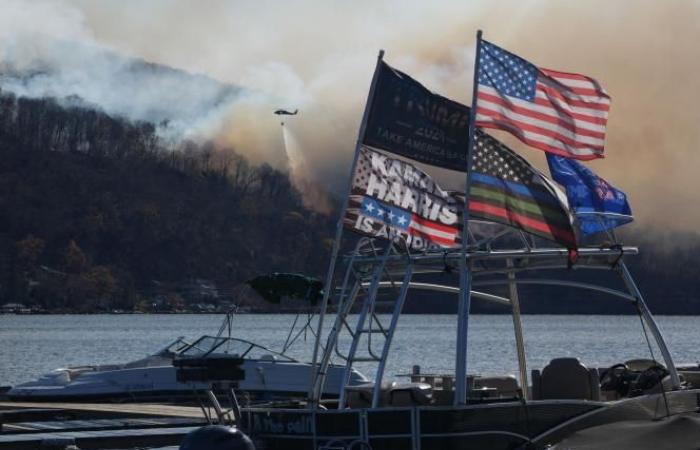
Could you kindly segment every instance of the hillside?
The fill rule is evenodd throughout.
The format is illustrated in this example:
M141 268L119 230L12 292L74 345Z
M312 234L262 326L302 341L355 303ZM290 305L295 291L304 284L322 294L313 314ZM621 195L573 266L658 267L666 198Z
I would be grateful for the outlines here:
M176 149L162 146L152 124L131 122L82 107L64 107L49 99L31 100L4 93L0 99L0 302L33 303L45 308L84 311L120 309L130 310L141 302L150 302L157 296L176 305L205 296L206 286L216 285L216 292L225 298L241 282L256 274L291 269L320 275L324 268L331 220L304 209L299 193L293 188L287 175L266 165L254 167L232 149L215 150L212 145L187 143Z

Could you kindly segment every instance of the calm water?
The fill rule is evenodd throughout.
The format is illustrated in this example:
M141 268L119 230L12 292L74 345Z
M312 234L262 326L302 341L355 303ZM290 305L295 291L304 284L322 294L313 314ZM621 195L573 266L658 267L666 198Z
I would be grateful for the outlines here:
M128 362L154 352L179 336L194 338L202 334L216 334L223 316L219 315L76 315L26 316L0 315L0 385L11 385L32 379L55 368L70 365ZM649 353L638 317L630 316L524 316L523 324L530 368L542 368L552 357L577 356L587 365L608 365L636 357L647 357ZM420 364L424 371L451 371L454 364L455 332L455 315L407 315L402 317L386 373L390 376L408 372L413 364ZM488 373L515 373L517 369L511 318L507 316L478 316L472 316L470 324L469 372ZM700 362L700 317L678 317L667 316L657 318L677 362ZM294 317L289 315L240 315L234 318L235 335L275 349L280 348ZM312 341L309 337L306 343L300 341L288 352L292 356L306 360L311 359ZM359 368L369 375L373 372L372 367L367 366Z

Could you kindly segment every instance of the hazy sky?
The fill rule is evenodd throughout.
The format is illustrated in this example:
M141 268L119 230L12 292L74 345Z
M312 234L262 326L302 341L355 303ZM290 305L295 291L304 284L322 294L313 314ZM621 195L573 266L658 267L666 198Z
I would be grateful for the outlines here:
M217 123L203 129L221 143L232 145L256 160L280 161L281 135L277 118L270 113L273 106L298 106L302 112L287 123L311 176L337 191L345 180L377 52L385 48L387 61L440 93L466 103L470 102L475 31L483 28L485 37L543 67L586 74L600 80L612 97L605 159L589 163L594 170L628 193L639 225L667 226L692 231L700 227L700 153L696 149L700 136L700 43L700 1L523 0L505 1L418 1L356 0L276 1L78 0L34 1L0 0L0 57L28 53L16 51L18 36L33 36L31 42L55 38L95 45L259 90L265 94L239 100L229 109L217 111ZM504 138L526 158L543 167L543 153ZM439 171L446 183L456 186L461 178Z

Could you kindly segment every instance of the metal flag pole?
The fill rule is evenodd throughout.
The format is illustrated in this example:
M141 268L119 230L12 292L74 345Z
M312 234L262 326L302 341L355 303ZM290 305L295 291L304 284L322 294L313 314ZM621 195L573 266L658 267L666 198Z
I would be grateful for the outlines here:
M463 215L463 226L461 236L462 243L459 263L460 275L460 290L458 310L457 342L455 376L455 386L454 405L464 405L467 401L467 355L468 339L467 339L470 310L471 290L471 271L467 261L467 257L469 213L469 201L470 179L475 130L475 121L478 86L479 58L481 47L482 30L478 30L477 35L473 85L472 102L470 116L467 152L467 161L465 201Z
M322 301L319 316L312 360L311 381L308 397L310 401L310 406L314 408L317 406L321 394L319 392L319 398L315 398L314 391L315 386L319 377L316 372L318 365L318 360L323 328L324 316L327 311L328 303L332 287L335 268L343 232L343 222L349 202L349 198L352 187L352 182L358 159L359 153L365 133L369 114L373 100L380 67L384 56L384 50L380 50L377 57L377 61L368 94L368 96L360 126L356 143L355 151L342 208L337 222L336 233L325 281Z
M520 383L522 391L522 398L529 401L530 397L528 390L528 385L527 368L525 350L522 325L518 289L514 270L514 263L512 258L506 259L506 265L508 269L507 278L508 276L509 295L511 306L511 312L514 329L518 363Z

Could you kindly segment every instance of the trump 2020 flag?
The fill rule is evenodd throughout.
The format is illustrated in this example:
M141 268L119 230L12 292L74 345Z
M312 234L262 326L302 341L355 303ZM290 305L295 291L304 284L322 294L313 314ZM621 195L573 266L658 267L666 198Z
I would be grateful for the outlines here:
M379 63L376 84L362 141L365 145L391 152L420 162L462 172L467 170L466 151L468 141L470 108L429 90L408 75L393 68L384 62Z
M500 129L511 133L527 145L555 154L582 160L604 157L604 141L610 103L610 97L596 80L583 75L560 72L538 67L522 58L486 41L482 41L478 57L479 69L477 76L476 127Z
M631 210L625 193L617 189L579 162L548 153L547 158L552 178L565 187L570 207L578 218L580 231L584 234L591 234L614 228L633 221Z
M392 158L363 146L359 151L357 164L353 178L348 208L343 219L345 227L355 232L369 236L387 239L405 245L412 250L422 251L458 247L461 242L460 235L463 200L444 190L428 175L409 163Z

